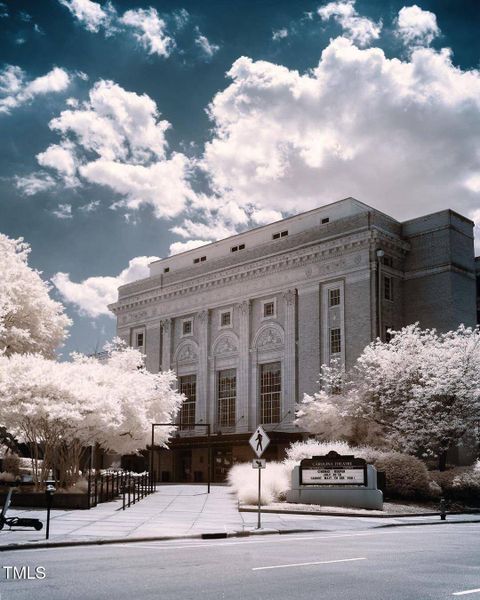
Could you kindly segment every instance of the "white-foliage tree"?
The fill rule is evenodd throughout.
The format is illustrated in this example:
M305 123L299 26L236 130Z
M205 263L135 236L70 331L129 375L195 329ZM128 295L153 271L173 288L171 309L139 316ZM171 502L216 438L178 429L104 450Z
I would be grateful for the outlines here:
M101 362L95 358L75 355L72 362L58 363L38 355L24 355L0 356L0 419L13 434L31 447L36 484L43 481L48 470L55 469L61 487L70 487L78 478L82 454L88 446L97 443L104 449L122 454L136 452L148 445L152 422L173 422L184 397L175 390L175 375L171 371L155 374L148 372L143 365L143 357L139 351L117 345L110 349L108 358ZM171 431L163 427L157 435L157 443L165 443ZM43 459L42 467L38 469L39 459Z
M71 322L64 312L63 306L49 297L49 285L41 279L40 273L28 266L28 257L31 247L21 239L11 239L0 233L0 351L7 355L18 353L39 353L47 357L52 357L56 348L63 342L67 335L67 329Z
M393 333L389 343L377 340L365 348L350 376L350 381L337 400L328 389L321 390L315 397L306 396L299 408L299 424L309 431L318 432L322 422L322 413L326 414L324 426L336 418L353 418L376 424L382 428L389 443L395 448L408 453L440 457L440 468L444 468L448 449L457 446L467 434L477 444L480 440L480 330L462 327L441 335L434 330L422 330L415 324Z

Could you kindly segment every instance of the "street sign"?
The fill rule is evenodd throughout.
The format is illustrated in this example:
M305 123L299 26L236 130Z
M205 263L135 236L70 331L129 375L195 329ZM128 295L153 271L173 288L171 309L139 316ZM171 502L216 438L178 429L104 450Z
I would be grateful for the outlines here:
M254 451L259 459L270 443L270 439L264 430L262 426L258 426L256 430L249 440L250 445Z
M252 463L252 467L255 469L265 469L266 467L266 460L264 459L253 459Z

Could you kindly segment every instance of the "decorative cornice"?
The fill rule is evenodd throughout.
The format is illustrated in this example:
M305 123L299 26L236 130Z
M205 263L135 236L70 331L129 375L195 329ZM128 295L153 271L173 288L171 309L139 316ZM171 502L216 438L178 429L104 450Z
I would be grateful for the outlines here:
M405 251L410 245L392 236L387 236L384 231L373 229L357 232L327 242L321 241L314 245L252 261L242 265L232 266L220 271L204 274L166 287L148 290L121 300L109 306L110 310L119 317L133 309L150 306L154 303L175 299L226 286L239 282L253 280L296 267L306 266L305 275L307 279L314 275L314 270L307 267L319 262L325 264L325 274L331 273L332 267L340 269L342 265L337 264L329 266L329 262L325 262L370 246L382 239L382 244L396 246L397 251ZM140 320L149 316L142 311L134 314L144 315L135 320L129 313L129 321ZM142 281L144 287L147 280ZM356 267L361 266L358 261ZM152 285L149 278L149 287Z

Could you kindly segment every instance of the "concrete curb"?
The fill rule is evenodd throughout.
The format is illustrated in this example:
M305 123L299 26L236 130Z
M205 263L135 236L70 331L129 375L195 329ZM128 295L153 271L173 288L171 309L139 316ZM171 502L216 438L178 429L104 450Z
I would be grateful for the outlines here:
M284 530L273 529L267 529L227 532L216 532L195 534L179 535L126 538L103 538L88 540L81 540L42 542L35 542L0 545L0 552L34 549L42 549L68 547L95 546L160 541L221 539L271 535L281 535L305 533L335 533L335 531L322 529L299 528ZM470 523L480 523L480 519L475 520L470 520L454 521L448 520L423 523L395 523L375 526L373 529L426 525L450 525Z
M440 516L441 512L409 513L400 514L396 513L374 514L371 515L363 513L354 513L332 512L314 511L316 512L297 510L282 510L262 508L262 513L316 516L349 517L378 518L408 518ZM239 507L237 511L242 512L254 513L258 512L258 508L249 508ZM467 513L457 512L447 512L447 515L480 514L480 511L472 511Z

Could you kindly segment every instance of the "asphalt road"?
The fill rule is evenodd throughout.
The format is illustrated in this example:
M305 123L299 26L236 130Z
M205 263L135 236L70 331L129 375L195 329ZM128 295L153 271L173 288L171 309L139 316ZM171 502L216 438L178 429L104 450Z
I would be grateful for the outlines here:
M277 535L202 541L193 540L70 548L26 550L0 553L0 600L151 600L227 599L238 600L299 600L308 599L337 600L434 600L462 597L480 600L480 524L439 524L393 528L381 528L362 531ZM45 579L13 580L14 566L33 577L44 568Z

